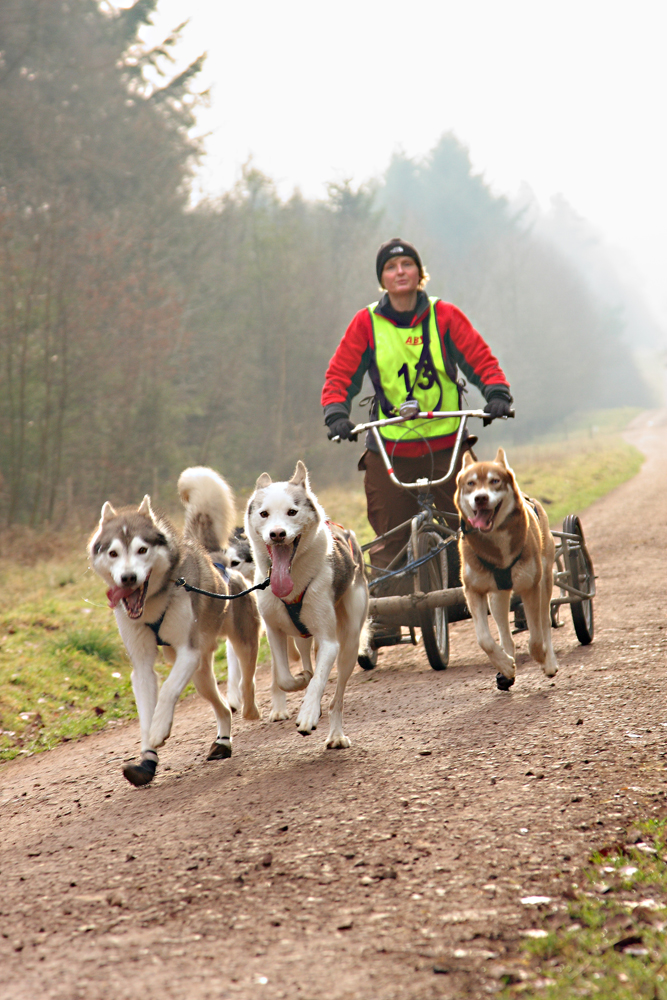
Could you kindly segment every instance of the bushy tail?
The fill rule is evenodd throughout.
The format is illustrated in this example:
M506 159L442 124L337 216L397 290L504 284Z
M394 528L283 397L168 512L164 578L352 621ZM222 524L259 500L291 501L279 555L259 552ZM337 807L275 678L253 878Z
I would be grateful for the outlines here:
M195 538L208 552L214 552L226 547L235 523L236 515L234 496L227 482L213 470L206 467L192 467L183 471L178 480L178 492L185 509L185 520L184 535Z

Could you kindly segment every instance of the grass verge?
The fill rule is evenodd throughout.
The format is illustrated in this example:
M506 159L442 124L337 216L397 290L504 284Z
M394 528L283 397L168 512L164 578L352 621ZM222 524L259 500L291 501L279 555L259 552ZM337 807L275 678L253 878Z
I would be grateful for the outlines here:
M502 1000L519 997L539 997L545 1000L570 1000L574 997L598 997L607 1000L667 1000L667 942L664 931L667 926L667 820L663 818L636 823L626 839L631 842L613 844L595 853L562 907L541 920L544 926L532 929L522 948L522 970L505 976L505 988L497 994Z

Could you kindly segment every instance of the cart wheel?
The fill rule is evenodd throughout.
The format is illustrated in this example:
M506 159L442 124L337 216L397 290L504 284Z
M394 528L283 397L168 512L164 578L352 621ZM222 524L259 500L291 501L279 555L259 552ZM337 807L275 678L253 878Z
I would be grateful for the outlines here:
M584 549L566 540L568 547L568 558L572 585L579 590L590 592L594 582L594 572L592 564ZM594 624L593 603L592 599L574 601L570 604L573 623L578 640L583 646L592 643L594 633ZM570 534L579 535L583 544L584 540L583 531L580 520L577 515L567 515L563 523L563 532Z
M419 611L419 621L424 646L431 667L435 670L445 670L448 664L449 656L448 608L429 608L421 607ZM418 574L415 581L416 589L425 593L437 590L446 589L448 585L448 571L447 554L446 549L418 568ZM418 537L418 558L439 547L442 541L435 533L423 532Z

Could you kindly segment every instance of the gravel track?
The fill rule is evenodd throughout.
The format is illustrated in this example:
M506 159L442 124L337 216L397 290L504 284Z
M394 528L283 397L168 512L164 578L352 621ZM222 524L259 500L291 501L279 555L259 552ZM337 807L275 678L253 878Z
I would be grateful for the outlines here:
M235 721L233 759L209 764L203 760L214 730L210 707L192 698L181 704L153 786L133 790L121 776L122 762L138 751L138 725L130 722L38 756L9 763L0 769L0 998L8 1000L182 1000L294 1000L423 1000L487 996L498 989L500 975L516 966L520 932L535 926L537 907L520 903L527 896L549 896L543 909L556 911L593 847L617 838L634 818L664 811L667 710L664 705L667 622L665 611L667 531L667 416L656 413L641 416L627 436L648 455L641 474L589 509L582 519L598 578L595 642L580 647L570 621L553 634L561 671L549 682L526 656L527 637L520 635L517 683L509 694L496 691L492 670L475 642L470 623L453 625L451 669L441 674L429 669L421 646L384 651L373 673L355 672L348 687L345 715L351 750L325 751L326 723L306 740L288 723ZM268 716L268 670L259 669L259 700Z

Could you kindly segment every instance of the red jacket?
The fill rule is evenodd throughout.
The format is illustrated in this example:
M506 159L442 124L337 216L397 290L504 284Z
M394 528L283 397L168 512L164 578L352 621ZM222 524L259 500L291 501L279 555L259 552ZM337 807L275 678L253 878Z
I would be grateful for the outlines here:
M467 380L473 383L487 399L495 392L509 396L508 381L491 350L463 313L453 305L438 300L435 308L445 362L448 370L452 367L452 375L459 368ZM325 410L325 420L334 414L349 416L352 399L359 393L374 350L373 327L368 308L363 308L353 317L330 362L326 374L321 400ZM438 450L452 446L455 438L453 434L440 438L430 439L428 444L422 441L399 442L387 449L390 454L417 457L428 453L429 449ZM417 311L409 327L420 324L429 305L426 295L419 299L420 307L425 300L425 306ZM376 309L384 315L383 307L386 295Z

